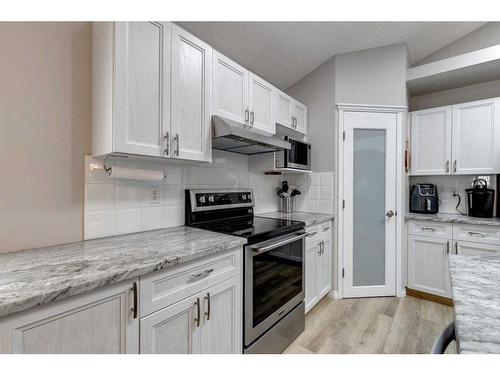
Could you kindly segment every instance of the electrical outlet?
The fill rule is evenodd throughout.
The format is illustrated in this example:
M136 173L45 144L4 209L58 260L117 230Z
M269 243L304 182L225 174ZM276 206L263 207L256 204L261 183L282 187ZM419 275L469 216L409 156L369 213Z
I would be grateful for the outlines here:
M159 186L149 186L149 203L152 204L160 204L161 202L161 190Z

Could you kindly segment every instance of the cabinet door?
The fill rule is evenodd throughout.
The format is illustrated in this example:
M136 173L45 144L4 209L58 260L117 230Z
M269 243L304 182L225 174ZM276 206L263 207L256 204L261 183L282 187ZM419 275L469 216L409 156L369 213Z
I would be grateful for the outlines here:
M455 174L476 174L497 173L499 170L498 166L500 154L500 139L499 135L500 127L498 108L499 99L493 99L461 104L453 106L453 121L452 125L453 139L452 145L453 161L453 170Z
M249 117L248 108L248 71L223 55L216 51L213 51L213 114L241 123L246 123Z
M450 286L448 266L448 255L451 247L450 240L437 238L413 236L408 236L408 287L417 290L441 296L450 297Z
M271 135L275 133L275 124L273 120L272 104L273 100L273 89L271 85L257 76L249 72L249 98L250 120L250 125L253 131L266 135Z
M202 310L203 322L203 327L201 333L201 354L241 354L242 350L242 290L241 275L219 284L206 290L203 294Z
M197 325L195 321L198 317L198 310L202 315L201 308L201 301L203 296L200 294L185 299L150 315L140 320L140 349L141 353L154 354L183 354L200 353L200 338L202 327Z
M137 353L139 349L139 329L138 318L134 319L131 313L132 303L132 282L126 282L41 306L3 318L0 324L0 353L50 354L80 354Z
M211 93L212 71L212 47L175 25L172 25L172 68L171 91L171 107L172 157L197 161L211 161L211 156Z
M332 278L331 274L332 270L331 258L332 250L332 244L331 239L324 239L321 246L322 250L318 255L317 260L318 258L317 272L318 270L317 286L318 290L317 294L319 299L326 295L331 289L331 282Z
M114 94L115 98L114 143L113 151L151 156L164 156L164 134L169 129L170 87L170 67L171 23L143 22L117 22L115 26L115 85Z
M275 90L275 104L274 108L275 118L275 122L285 127L292 128L293 123L294 109L294 100L283 92L279 90Z
M310 245L306 248L305 267L305 308L306 312L310 310L316 303L319 300L317 292L318 289L317 284L317 270L318 247L317 243L312 244L314 245Z
M441 107L427 110L411 112L411 175L443 175L451 172L451 107Z
M469 242L455 241L455 253L459 255L472 256L493 255L500 254L500 246L491 245L487 244L479 243Z
M296 120L295 129L296 131L301 133L303 134L307 134L307 107L300 103L296 101L295 100L294 109L294 115Z

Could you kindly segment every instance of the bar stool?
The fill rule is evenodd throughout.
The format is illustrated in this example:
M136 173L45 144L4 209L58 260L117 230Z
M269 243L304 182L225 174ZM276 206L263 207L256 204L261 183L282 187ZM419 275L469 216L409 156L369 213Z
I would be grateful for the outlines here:
M455 322L453 321L445 328L435 341L431 350L431 354L444 354L447 348L452 341L456 340L455 329Z

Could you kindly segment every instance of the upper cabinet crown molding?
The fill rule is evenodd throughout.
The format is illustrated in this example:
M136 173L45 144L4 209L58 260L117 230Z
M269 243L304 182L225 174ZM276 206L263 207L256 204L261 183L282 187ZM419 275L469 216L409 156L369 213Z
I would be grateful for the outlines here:
M493 174L500 173L500 98L483 100L412 112L411 117L411 175L440 175L455 174L459 175L478 174Z
M169 22L98 22L93 24L93 90L92 139L94 155L124 154L203 161L211 161L210 113L211 103L211 47Z

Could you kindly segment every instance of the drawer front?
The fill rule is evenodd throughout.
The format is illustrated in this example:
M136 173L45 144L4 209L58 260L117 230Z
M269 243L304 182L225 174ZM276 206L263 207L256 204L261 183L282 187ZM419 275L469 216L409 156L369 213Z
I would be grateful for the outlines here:
M453 224L453 239L457 241L466 241L498 245L500 244L500 227L488 226L473 225L463 224Z
M306 238L306 248L317 245L320 240L321 232L321 227L318 225L314 225L316 226L311 226L306 228L306 233L307 231L308 235Z
M478 243L470 242L466 242L457 241L455 244L455 253L459 255L468 256L473 256L494 255L500 255L500 245L494 245Z
M452 224L448 223L433 222L419 221L408 221L408 234L413 235L424 236L437 238L452 239Z
M240 274L242 267L242 251L241 247L234 250L174 267L173 269L162 272L154 272L140 278L140 316L143 317L168 306L225 280Z
M325 241L333 239L332 238L332 222L329 222L321 224L319 229L320 235L321 240Z

